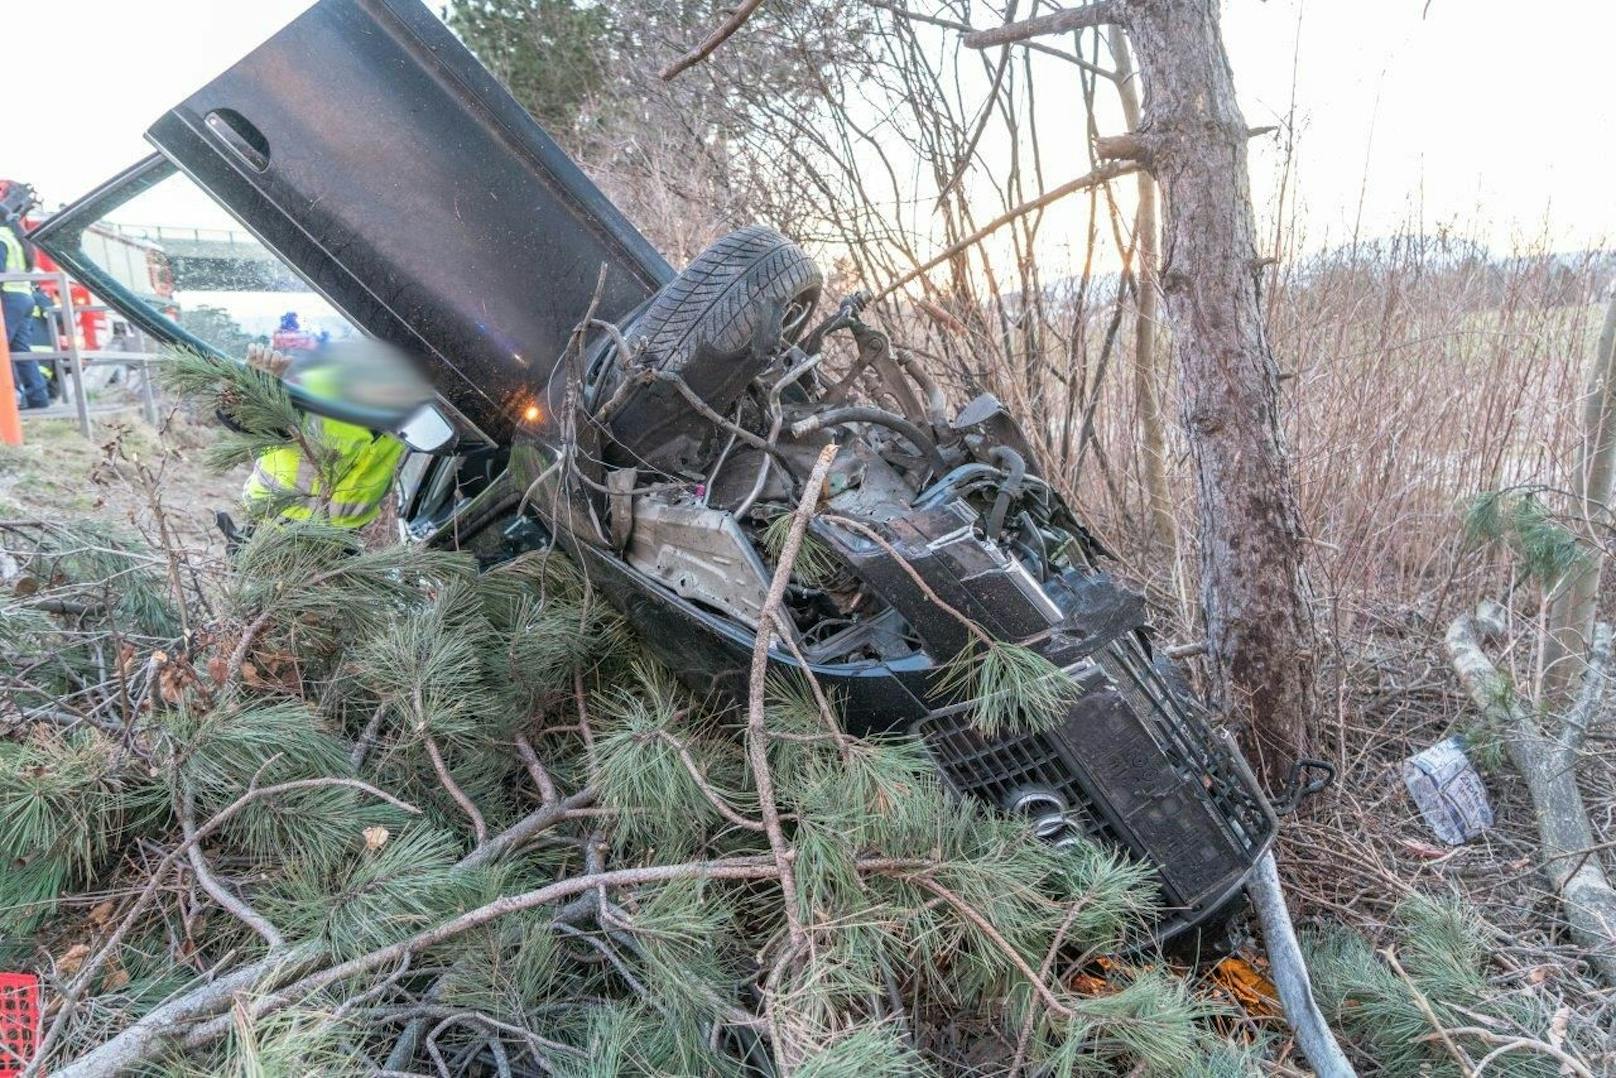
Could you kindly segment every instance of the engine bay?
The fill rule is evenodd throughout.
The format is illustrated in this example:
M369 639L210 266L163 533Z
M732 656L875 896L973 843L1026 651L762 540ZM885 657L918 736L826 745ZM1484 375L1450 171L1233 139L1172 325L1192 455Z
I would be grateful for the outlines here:
M1052 629L1065 613L1045 592L1071 570L1091 570L1097 546L1033 466L1023 432L994 397L982 394L950 416L942 393L919 365L862 317L865 297L855 294L795 343L780 336L764 356L748 358L758 372L725 399L702 400L693 388L701 373L668 374L649 365L641 342L619 333L594 358L582 400L577 456L579 514L595 522L596 535L642 573L684 598L755 629L782 531L816 457L826 445L837 445L810 546L795 568L786 599L801 654L812 663L887 661L922 652L944 661L966 642L959 619L943 613L893 563L895 550L947 604L1005 638L1020 640ZM622 412L655 389L683 420L673 439L659 429L654 440L621 423ZM826 345L837 335L850 341L854 356L835 377L826 372ZM871 529L887 546L859 532Z

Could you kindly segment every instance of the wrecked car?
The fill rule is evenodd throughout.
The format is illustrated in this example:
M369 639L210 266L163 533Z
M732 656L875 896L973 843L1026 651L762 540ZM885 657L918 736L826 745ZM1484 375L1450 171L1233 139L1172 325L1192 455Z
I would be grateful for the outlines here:
M645 645L693 688L742 695L775 558L771 547L822 449L836 446L823 499L809 526L814 557L797 565L770 660L781 672L807 668L839 701L850 733L919 737L950 788L1025 818L1046 841L1108 843L1156 866L1162 891L1161 938L1214 918L1238 892L1275 832L1275 816L1232 741L1214 731L1152 639L1142 601L1102 571L1103 551L1041 472L1016 420L990 395L955 404L876 324L862 296L826 298L821 271L795 242L763 226L730 233L677 272L418 0L324 0L158 120L146 134L157 152L46 222L32 237L90 288L158 341L233 358L262 319L299 308L305 329L378 338L419 361L432 395L407 409L291 392L309 411L402 436L412 449L397 480L400 527L410 541L471 551L486 564L556 544L639 630ZM941 691L938 671L972 644L972 625L994 639L1027 645L1059 667L1080 688L1053 729L988 736L973 722L972 702ZM168 288L139 288L129 267L110 265L97 238L178 204L182 193L216 209L219 228L142 232Z

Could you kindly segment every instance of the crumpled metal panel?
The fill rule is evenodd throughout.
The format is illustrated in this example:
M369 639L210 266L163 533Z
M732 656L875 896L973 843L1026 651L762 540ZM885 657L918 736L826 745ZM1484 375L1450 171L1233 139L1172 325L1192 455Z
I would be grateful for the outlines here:
M633 527L624 556L631 565L667 586L678 595L725 612L755 629L759 624L769 581L768 571L730 513L690 502L668 503L644 494L634 499Z

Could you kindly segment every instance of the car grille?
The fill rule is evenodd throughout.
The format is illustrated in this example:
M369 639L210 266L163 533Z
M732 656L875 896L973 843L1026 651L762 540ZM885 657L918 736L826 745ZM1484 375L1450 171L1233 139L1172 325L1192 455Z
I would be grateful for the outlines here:
M970 707L952 707L931 713L914 726L951 787L1007 811L1024 802L1034 803L1033 822L1042 836L1055 839L1075 835L1126 852L1157 867L1164 913L1155 933L1163 938L1207 916L1238 887L1275 832L1274 817L1250 773L1227 740L1213 733L1197 706L1175 693L1150 662L1135 637L1114 640L1091 657L1102 673L1074 703L1064 723L1046 732L986 737L973 727ZM1061 826L1051 826L1058 802Z

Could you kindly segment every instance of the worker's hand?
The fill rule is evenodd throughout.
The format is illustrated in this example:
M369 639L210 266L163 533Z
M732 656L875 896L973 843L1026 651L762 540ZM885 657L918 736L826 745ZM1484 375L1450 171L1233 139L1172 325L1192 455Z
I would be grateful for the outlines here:
M246 360L249 366L281 378L293 362L290 356L264 345L253 344L248 346Z

